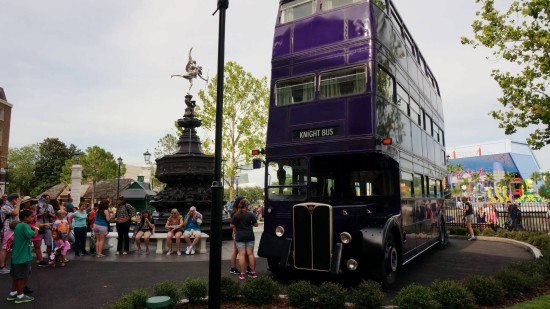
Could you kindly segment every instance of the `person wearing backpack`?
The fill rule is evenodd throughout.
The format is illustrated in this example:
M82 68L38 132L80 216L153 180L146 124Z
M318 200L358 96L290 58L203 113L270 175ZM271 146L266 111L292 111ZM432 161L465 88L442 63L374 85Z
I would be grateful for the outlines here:
M20 211L21 199L19 195L15 193L11 193L7 198L8 204L4 205L0 208L0 229L1 231L0 236L1 240L0 257L0 274L6 274L10 273L10 269L5 265L8 259L10 254L6 250L7 241L9 240L13 232L9 227L10 222L15 221L19 221L19 215Z

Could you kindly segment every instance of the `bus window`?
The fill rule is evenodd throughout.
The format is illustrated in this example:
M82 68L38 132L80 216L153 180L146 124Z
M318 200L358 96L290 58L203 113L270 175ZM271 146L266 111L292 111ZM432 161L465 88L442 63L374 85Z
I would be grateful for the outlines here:
M393 77L383 69L380 67L378 67L377 74L377 94L387 99L391 102L394 102L394 88Z
M343 70L328 72L320 74L320 88L319 90L321 99L364 93L366 89L366 73L364 65L363 67L357 67Z
M366 0L323 0L322 3L321 10L325 11L333 9L347 5L364 1Z
M306 195L307 173L307 164L304 158L297 159L275 160L268 163L268 199L274 201L300 201L305 199Z
M315 13L315 9L316 1L314 0L305 0L303 1L296 1L285 4L281 6L281 10L280 21L281 24L287 23L292 21L298 19L312 15Z
M275 86L276 90L276 105L278 106L296 103L312 101L314 99L315 87L315 80L314 76L307 76L284 81L277 82Z
M418 174L414 174L414 180L413 178L414 186L414 196L417 197L422 197L423 193L423 186L422 179L422 175Z
M422 122L421 109L417 102L412 98L411 99L410 108L411 112L411 116L412 120L422 127Z
M398 83L397 84L397 102L398 106L405 114L406 115L410 116L409 107L409 96L406 90Z
M413 174L405 172L401 172L401 182L400 186L401 194L402 197L412 197L414 192L413 179Z

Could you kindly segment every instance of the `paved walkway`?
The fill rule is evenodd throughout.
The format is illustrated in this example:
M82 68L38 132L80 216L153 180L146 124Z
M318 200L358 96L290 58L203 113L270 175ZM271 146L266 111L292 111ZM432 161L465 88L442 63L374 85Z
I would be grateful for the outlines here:
M68 257L72 260L63 268L35 267L28 285L36 291L31 295L36 298L34 302L19 305L6 301L4 297L0 300L0 308L38 308L42 309L53 308L59 309L68 308L72 309L99 308L102 304L111 303L124 294L138 288L151 288L154 284L166 280L182 282L188 277L208 278L208 254L198 254L190 256L142 255L131 254L124 256L115 256L112 248L105 258L85 257L76 258L71 253ZM491 274L513 261L531 259L532 255L522 248L510 244L484 241L470 242L453 238L450 245L444 250L431 250L403 268L396 288L415 282L422 284L428 284L437 278L446 279L459 279L470 273ZM232 250L232 241L223 241L221 268L224 275L229 272L229 261ZM0 292L7 296L11 283L10 275L0 275ZM266 260L262 258L257 258L257 271L260 276L269 275ZM261 227L256 231L257 241L260 241ZM391 294L396 292L387 291Z

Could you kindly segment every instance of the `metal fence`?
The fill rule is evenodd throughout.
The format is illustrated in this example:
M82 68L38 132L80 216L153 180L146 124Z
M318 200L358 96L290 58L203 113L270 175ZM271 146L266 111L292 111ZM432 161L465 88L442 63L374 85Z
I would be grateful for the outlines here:
M522 212L517 229L530 232L546 232L550 231L550 227L548 219L548 209L546 203L518 203L518 209ZM494 204L495 213L497 219L495 224L491 224L487 222L487 210L489 206L489 202L477 202L472 204L474 211L474 220L473 227L482 230L488 228L499 229L503 228L513 230L507 205L503 203ZM463 211L463 204L459 203L448 203L446 210L446 225L453 226L465 227L465 221ZM479 207L483 208L485 215L485 222L478 222Z

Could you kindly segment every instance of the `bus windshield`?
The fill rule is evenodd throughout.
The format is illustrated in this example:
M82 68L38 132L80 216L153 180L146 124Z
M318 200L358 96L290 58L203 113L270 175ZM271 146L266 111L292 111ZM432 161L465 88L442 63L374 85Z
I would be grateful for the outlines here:
M315 157L311 159L311 194L312 198L355 200L360 200L365 197L378 196L392 196L395 191L392 174L391 170L382 167L375 158L368 158L365 156L355 156L331 156Z
M307 162L305 158L298 158L294 159L273 160L268 163L268 199L274 201L303 201L306 197L307 171Z

